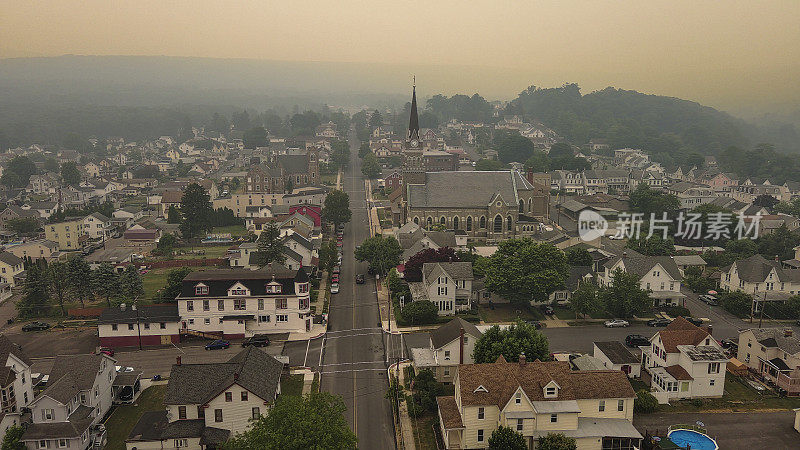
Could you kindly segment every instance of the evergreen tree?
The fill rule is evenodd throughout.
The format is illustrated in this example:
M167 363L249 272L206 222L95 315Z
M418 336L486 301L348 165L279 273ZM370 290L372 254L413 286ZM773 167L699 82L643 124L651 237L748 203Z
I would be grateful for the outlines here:
M213 213L210 197L203 187L196 183L192 183L185 189L181 202L181 207L182 221L180 225L180 229L184 239L189 240L199 237L200 234L211 229L210 219Z
M69 279L69 286L72 295L80 301L82 307L85 307L85 300L91 298L93 294L92 279L92 271L88 263L81 257L73 257L68 261Z
M61 310L62 316L66 316L65 303L70 290L70 276L68 263L57 261L49 265L49 286L54 297L58 303Z
M23 291L23 297L17 302L16 306L19 311L21 317L30 317L42 315L47 312L47 307L50 299L49 295L47 273L47 269L44 264L32 263L27 270L27 274Z
M108 263L102 263L94 272L93 277L94 291L100 296L105 298L109 307L111 307L111 298L119 294L120 284L119 277L112 266Z
M143 283L141 275L135 265L132 264L127 266L120 278L120 283L122 290L122 294L125 299L131 301L135 300L143 295L144 293Z
M173 205L171 205L168 209L167 219L167 223L172 224L179 224L181 221L181 215L179 210Z
M283 252L284 248L280 234L280 230L278 226L275 222L270 222L264 226L257 242L258 248L256 255L256 263L260 268L264 268L271 264L282 265L286 260L286 256Z

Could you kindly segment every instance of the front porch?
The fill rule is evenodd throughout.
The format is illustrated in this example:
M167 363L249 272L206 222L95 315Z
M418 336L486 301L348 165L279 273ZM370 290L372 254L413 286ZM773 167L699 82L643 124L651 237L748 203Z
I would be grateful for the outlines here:
M800 396L800 368L791 369L781 358L774 358L770 360L765 360L759 357L759 374L766 380L771 382L779 388L784 390L788 396Z

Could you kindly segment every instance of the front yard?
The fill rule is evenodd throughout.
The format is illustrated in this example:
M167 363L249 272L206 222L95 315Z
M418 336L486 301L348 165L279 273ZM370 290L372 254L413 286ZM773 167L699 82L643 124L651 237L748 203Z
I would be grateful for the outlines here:
M532 308L528 309L508 304L494 304L493 309L486 305L480 305L478 310L481 319L488 324L493 323L507 323L514 322L519 319L524 321L531 320L541 320L545 318L540 311Z
M155 385L143 391L135 404L127 405L122 405L117 407L105 423L107 434L107 444L104 449L111 450L125 450L125 441L133 428L143 414L148 411L155 411L164 409L163 401L166 391L166 385Z

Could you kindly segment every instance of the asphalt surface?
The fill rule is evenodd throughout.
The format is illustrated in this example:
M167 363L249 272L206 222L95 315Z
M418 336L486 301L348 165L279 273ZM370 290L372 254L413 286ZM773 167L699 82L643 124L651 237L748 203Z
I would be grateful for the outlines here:
M384 449L395 448L395 439L390 402L384 397L388 387L384 334L380 325L375 282L369 276L366 284L359 285L354 282L357 273L366 273L367 264L355 261L353 254L355 247L368 237L368 220L365 205L365 189L360 170L361 162L357 156L358 142L351 133L350 139L351 155L350 167L344 173L343 188L349 195L352 214L351 222L345 228L339 293L332 296L330 304L328 330L324 338L320 368L321 388L342 397L347 408L345 415L349 424L358 437L358 447L362 449Z

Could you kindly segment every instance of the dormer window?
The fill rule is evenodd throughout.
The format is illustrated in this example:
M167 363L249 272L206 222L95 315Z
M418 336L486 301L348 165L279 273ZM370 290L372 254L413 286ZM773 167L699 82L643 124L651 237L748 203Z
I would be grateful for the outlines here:
M247 294L246 290L243 288L240 287L238 288L233 289L230 291L231 295L236 295L243 296Z
M198 295L208 295L209 291L209 287L202 283L200 283L195 286L195 294Z
M280 294L282 291L282 285L279 283L273 282L266 285L266 292L269 294Z
M515 396L515 404L521 404L521 393L519 392L517 392Z
M554 387L550 387L546 388L545 396L549 397L557 395L556 394L556 388Z
M488 391L483 385L479 385L473 392L473 393L482 392L488 393Z
M544 387L544 397L547 398L554 398L558 396L558 391L560 387L555 381L551 381L546 385Z

